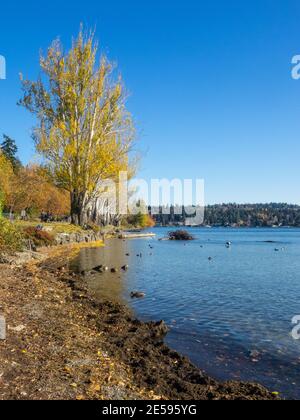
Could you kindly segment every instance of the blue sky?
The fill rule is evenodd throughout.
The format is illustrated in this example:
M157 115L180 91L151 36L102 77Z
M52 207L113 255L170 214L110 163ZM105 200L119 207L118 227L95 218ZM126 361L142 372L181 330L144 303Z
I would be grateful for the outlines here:
M80 22L97 29L96 35L104 52L113 60L117 61L127 87L131 94L128 105L135 118L139 133L139 147L144 153L139 176L145 178L204 178L206 186L206 201L210 203L229 202L261 202L280 201L300 203L300 172L298 159L300 155L300 82L291 78L291 58L300 52L300 5L298 0L230 0L142 1L60 1L38 2L34 0L29 2L2 2L1 7L0 30L0 54L5 56L7 63L7 81L0 80L0 132L6 133L16 139L22 161L27 162L35 157L30 134L34 121L26 111L15 105L21 94L18 73L35 80L39 72L38 59L40 49L45 50L54 38L59 35L65 46L69 48L71 36L77 34Z

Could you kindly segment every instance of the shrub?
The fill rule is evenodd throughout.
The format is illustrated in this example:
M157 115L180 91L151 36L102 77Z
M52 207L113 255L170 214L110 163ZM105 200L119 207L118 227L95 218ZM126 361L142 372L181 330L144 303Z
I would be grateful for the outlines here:
M23 250L24 244L24 238L20 229L6 219L0 218L0 253L9 253Z
M184 230L179 230L175 231L169 232L169 239L172 240L183 241L187 241L194 240L194 237L188 232Z
M41 229L37 227L30 227L30 226L24 229L24 235L25 239L30 240L31 240L36 247L46 246L50 246L54 244L55 240L53 235L52 235L48 232Z
M155 226L156 224L155 220L149 215L145 215L144 222L145 227L151 228Z
M95 234L99 234L101 230L101 227L98 225L92 222L89 222L87 226L86 225L86 230L92 230Z
M128 223L133 226L139 228L144 228L142 229L149 228L155 226L155 222L151 216L147 214L142 214L141 212L135 215L132 215L128 217Z

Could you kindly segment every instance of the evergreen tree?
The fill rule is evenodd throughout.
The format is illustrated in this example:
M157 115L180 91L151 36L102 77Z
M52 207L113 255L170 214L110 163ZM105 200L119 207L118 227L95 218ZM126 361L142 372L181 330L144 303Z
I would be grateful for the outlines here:
M8 135L3 134L3 141L1 145L0 144L0 148L5 157L10 161L12 165L14 170L17 170L21 165L20 161L17 156L18 148L17 148L15 140L11 139Z

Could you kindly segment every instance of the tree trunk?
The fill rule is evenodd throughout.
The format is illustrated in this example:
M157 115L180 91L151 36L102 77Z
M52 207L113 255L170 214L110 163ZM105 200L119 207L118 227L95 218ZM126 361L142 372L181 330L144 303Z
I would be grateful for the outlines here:
M71 216L72 224L79 225L77 226L82 226L86 225L88 221L87 210L85 207L84 198L84 194L76 191L75 191L71 193Z

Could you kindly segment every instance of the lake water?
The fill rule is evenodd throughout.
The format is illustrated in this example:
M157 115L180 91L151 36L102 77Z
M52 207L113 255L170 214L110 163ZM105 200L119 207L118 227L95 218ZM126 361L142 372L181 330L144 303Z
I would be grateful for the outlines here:
M109 240L104 249L83 249L78 260L82 269L90 269L100 264L118 268L125 264L129 264L129 270L125 273L112 274L108 272L88 279L90 287L101 297L120 300L130 304L138 317L144 320L164 320L171 328L166 340L171 347L186 355L198 366L216 379L225 380L230 379L260 382L272 391L281 392L284 397L300 399L300 342L292 338L292 318L300 313L300 229L190 229L197 240L185 243L157 240L165 236L170 229L154 228L156 239L120 240ZM129 293L135 290L146 292L146 299L132 300ZM233 242L229 250L225 245L227 241Z

